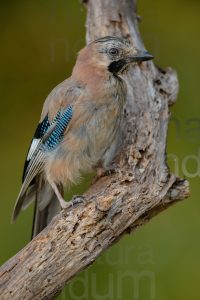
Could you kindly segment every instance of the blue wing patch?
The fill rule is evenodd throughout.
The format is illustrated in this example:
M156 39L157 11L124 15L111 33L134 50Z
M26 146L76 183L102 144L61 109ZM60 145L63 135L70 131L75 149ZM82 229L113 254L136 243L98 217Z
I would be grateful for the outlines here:
M62 114L60 110L55 117L51 123L49 120L47 115L43 120L38 126L36 130L31 144L27 155L27 159L26 159L23 172L22 181L24 182L29 166L29 164L35 152L42 140L48 132L48 131L54 123L55 127L46 140L45 138L43 142L39 148L42 152L44 152L54 150L56 147L61 141L63 137L64 133L65 130L72 117L73 113L73 111L72 106L68 106L64 111Z
M36 149L44 135L45 135L52 124L56 122L60 117L60 110L55 117L52 122L49 121L48 116L48 115L44 118L42 122L39 123L34 134L31 144L29 148L26 160L24 166L22 178L22 183L24 180L26 175L27 169L29 165L31 159Z
M38 124L38 126L36 130L33 138L37 139L41 139L48 130L50 126L58 120L60 116L60 111L59 111L51 123L49 121L48 116L45 117L42 122Z
M59 143L60 143L63 138L64 132L71 119L73 115L73 111L72 106L68 106L64 112L61 115L61 112L59 116L57 119L57 123L54 130L52 132L46 141L43 146L43 149L46 150L51 151L49 150L54 150Z

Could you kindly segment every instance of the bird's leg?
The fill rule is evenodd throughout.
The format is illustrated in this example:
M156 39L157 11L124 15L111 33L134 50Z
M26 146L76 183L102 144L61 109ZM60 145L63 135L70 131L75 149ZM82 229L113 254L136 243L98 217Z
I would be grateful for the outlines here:
M59 191L57 186L54 182L50 182L50 184L57 197L59 202L62 209L65 209L69 207L70 206L72 205L70 203L65 201Z

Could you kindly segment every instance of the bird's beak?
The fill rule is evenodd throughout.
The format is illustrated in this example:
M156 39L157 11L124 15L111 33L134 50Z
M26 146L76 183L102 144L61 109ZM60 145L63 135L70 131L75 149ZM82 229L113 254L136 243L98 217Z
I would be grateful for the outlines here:
M126 70L126 68L129 64L134 63L146 61L151 60L154 58L151 54L146 51L141 51L138 50L136 55L132 56L128 56L128 57L111 62L109 66L108 65L108 69L111 73L116 74L120 72L121 71Z
M140 62L151 60L154 58L153 55L152 56L149 52L145 51L138 51L138 53L134 56L128 57L126 60L127 63Z

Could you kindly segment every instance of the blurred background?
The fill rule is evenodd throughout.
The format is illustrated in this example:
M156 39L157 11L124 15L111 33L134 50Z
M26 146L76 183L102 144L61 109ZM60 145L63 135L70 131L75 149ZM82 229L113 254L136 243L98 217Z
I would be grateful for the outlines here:
M172 115L169 127L168 144L168 161L173 172L189 179L191 187L191 197L162 213L134 234L125 236L121 241L104 254L89 268L73 280L57 299L82 300L133 300L137 299L144 300L154 299L159 300L198 300L200 292L200 198L200 98L199 94L200 46L200 0L138 0L138 12L142 19L140 29L147 49L155 55L157 64L163 67L171 66L177 70L180 82L180 91L177 103L171 110ZM29 242L32 223L32 207L22 214L14 225L10 224L11 212L21 184L21 177L24 160L29 143L38 121L44 99L52 88L70 75L78 50L85 44L85 9L78 1L56 0L17 0L19 1L0 1L0 36L1 40L0 55L0 128L1 132L0 181L1 190L0 209L0 263L3 263ZM71 192L79 195L90 182L86 179L84 184Z

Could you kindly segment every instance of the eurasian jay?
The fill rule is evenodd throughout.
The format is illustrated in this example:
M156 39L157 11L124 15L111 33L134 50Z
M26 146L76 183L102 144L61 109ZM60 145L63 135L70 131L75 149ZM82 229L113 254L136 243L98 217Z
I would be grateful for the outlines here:
M112 161L117 151L116 146L116 140L123 114L123 107L126 97L126 86L120 75L130 64L149 60L154 57L147 52L139 50L132 46L130 42L119 37L107 36L96 40L85 47L79 53L71 77L65 80L53 89L45 101L40 120L29 149L24 168L22 186L15 204L13 215L13 221L17 218L20 210L26 208L35 198L36 202L34 232L34 236L47 225L55 213L61 208L66 208L69 204L63 199L64 187L78 182L82 173L91 172L99 163L106 169Z

